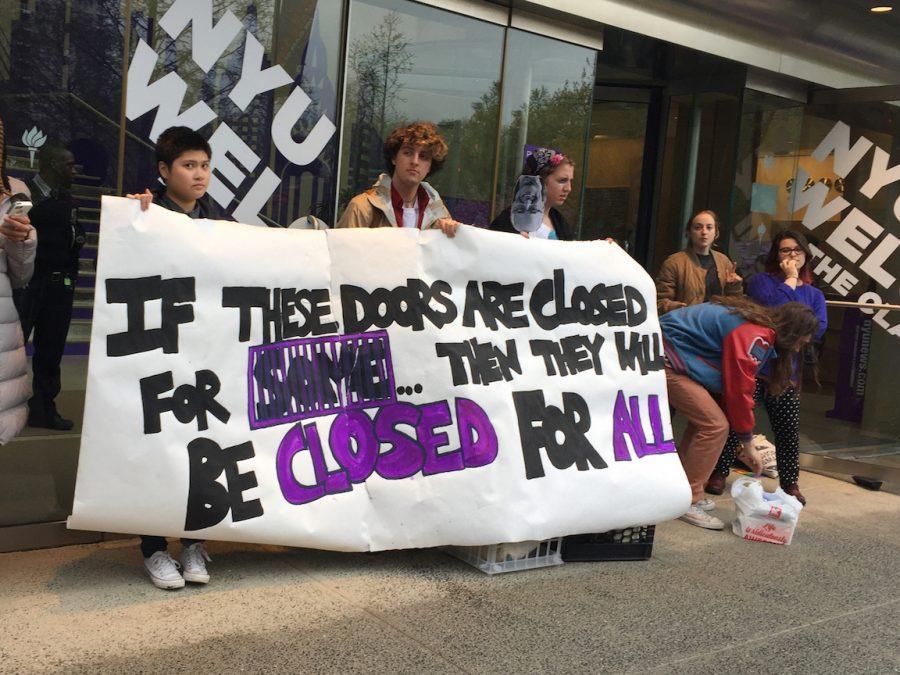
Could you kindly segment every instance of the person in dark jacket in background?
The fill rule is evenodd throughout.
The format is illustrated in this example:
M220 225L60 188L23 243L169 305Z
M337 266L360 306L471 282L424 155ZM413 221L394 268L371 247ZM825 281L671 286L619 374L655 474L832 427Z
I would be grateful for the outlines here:
M752 442L755 420L753 410L757 374L763 368L769 368L769 388L776 396L790 385L796 354L812 339L818 328L818 319L809 307L795 301L773 308L763 307L742 296L729 297L719 296L714 301L673 310L659 318L664 342L665 372L670 405L685 416L688 421L678 452L692 490L692 506L680 519L706 529L724 529L724 523L699 505L703 497L704 485L720 454L730 428L743 445L742 459L758 473L762 470L761 459Z
M76 203L70 191L76 163L74 156L63 144L51 140L38 151L39 173L27 182L33 206L29 214L38 236L34 273L27 287L16 293L15 297L25 341L34 330L32 366L33 374L33 394L29 402L28 426L70 431L74 423L58 414L55 400L61 389L61 364L73 311L74 290L78 275L79 253L85 241L85 233L79 223Z
M569 240L574 239L574 232L557 207L562 206L572 190L574 175L574 163L563 155L549 148L538 148L526 159L522 174L538 176L546 189L546 198L541 226L537 231L528 233L518 231L513 227L510 208L503 210L490 224L490 230L517 233L530 238Z

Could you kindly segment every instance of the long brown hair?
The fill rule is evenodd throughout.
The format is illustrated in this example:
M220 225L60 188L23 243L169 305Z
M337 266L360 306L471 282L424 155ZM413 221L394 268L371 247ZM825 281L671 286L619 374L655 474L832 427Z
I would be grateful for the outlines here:
M772 360L768 382L769 393L776 397L791 385L796 370L798 388L802 379L799 372L803 360L797 356L804 346L811 341L819 327L818 319L812 309L800 302L789 302L776 307L768 307L757 304L745 296L714 296L712 302L729 308L730 313L737 314L750 323L773 329L775 333L775 347L778 355Z
M805 237L801 233L790 230L784 230L775 236L773 240L769 251L765 259L765 271L779 276L784 276L780 266L779 251L782 241L786 239L793 239L803 251L805 255L804 265L798 271L798 275L801 281L805 284L812 284L813 279L811 269L813 257L810 247Z

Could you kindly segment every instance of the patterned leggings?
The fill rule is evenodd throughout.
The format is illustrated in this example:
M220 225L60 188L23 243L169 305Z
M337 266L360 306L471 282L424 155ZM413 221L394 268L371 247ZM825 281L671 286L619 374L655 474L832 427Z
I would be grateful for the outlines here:
M765 381L757 378L754 399L757 403L762 401L770 418L771 425L775 436L776 458L780 484L783 488L796 483L799 475L799 393L795 387L786 388L779 397L768 394ZM728 476L740 443L734 432L730 432L716 467L715 471Z

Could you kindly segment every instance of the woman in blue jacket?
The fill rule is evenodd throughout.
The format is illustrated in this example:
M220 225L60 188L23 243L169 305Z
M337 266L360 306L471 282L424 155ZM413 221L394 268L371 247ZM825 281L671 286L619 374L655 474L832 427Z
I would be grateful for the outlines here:
M744 297L719 297L713 301L670 311L660 318L664 344L665 370L670 405L683 414L688 421L678 452L692 491L692 507L680 519L706 529L724 529L724 523L700 507L704 485L714 467L730 428L743 446L743 458L757 471L761 470L761 463L751 441L755 424L753 409L757 375L761 369L768 368L768 390L777 396L790 385L796 353L812 339L818 328L818 318L805 304L791 302L771 308L761 306Z
M747 295L761 305L777 307L789 302L799 302L809 307L819 320L814 340L820 340L827 327L826 307L823 293L813 285L811 268L812 254L803 234L788 230L777 235L773 241L765 262L766 271L753 276L748 282ZM777 396L768 385L765 373L757 379L754 400L764 402L774 433L779 481L783 490L805 504L806 500L798 488L799 466L799 406L800 378L799 369L795 367L790 384ZM721 495L739 444L737 436L731 432L715 469L706 484L706 492Z

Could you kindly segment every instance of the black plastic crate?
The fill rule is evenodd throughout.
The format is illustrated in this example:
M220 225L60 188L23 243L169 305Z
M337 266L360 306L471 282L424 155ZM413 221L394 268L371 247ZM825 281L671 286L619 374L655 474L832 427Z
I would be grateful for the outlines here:
M562 558L564 562L607 561L623 561L646 560L651 558L655 525L632 527L600 533L576 535L564 537L562 547Z

